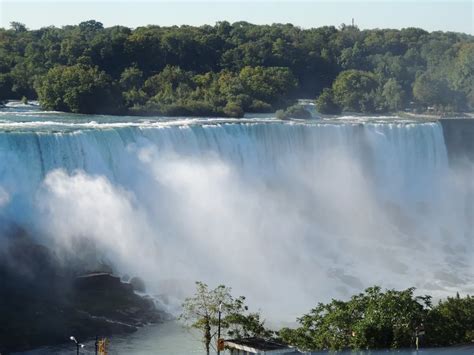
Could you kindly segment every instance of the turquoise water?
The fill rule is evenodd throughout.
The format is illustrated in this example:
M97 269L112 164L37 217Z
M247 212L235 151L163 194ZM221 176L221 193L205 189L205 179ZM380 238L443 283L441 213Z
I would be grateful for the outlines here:
M110 337L110 354L136 354L140 355L155 354L183 355L186 354L206 354L202 349L202 344L196 331L184 327L180 324L172 321L161 324L152 325L144 327L132 334L116 336ZM29 355L64 354L71 354L75 349L75 345L71 342L63 345L44 348L17 354ZM94 341L86 341L81 354L94 354L95 350Z
M135 333L123 336L115 336L110 338L110 350L109 354L125 355L126 354L149 355L183 355L190 354L203 355L206 353L202 350L202 344L196 331L185 328L177 322L167 322L162 324L148 326L140 329ZM330 354L352 355L447 355L451 354L458 355L474 355L474 346L468 346L434 349L420 349L418 352L414 350L392 350L370 351L345 351ZM38 355L55 354L59 355L74 354L75 346L73 343L55 347L50 347L16 354L21 355ZM81 353L85 355L90 354L94 354L94 341L84 342L85 346ZM329 354L328 352L315 352L311 354Z

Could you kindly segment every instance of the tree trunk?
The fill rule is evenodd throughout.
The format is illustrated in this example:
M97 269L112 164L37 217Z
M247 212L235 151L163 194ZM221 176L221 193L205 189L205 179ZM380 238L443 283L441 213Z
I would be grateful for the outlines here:
M211 328L209 322L206 322L205 327L205 335L204 333L206 351L207 355L211 354L210 353L211 332Z

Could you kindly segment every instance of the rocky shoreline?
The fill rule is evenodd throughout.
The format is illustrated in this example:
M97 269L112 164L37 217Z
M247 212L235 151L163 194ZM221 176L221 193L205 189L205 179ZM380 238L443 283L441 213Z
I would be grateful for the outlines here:
M170 318L168 314L157 309L152 298L138 295L135 291L132 283L123 282L117 277L107 271L81 273L73 268L64 267L64 262L59 261L55 254L49 249L36 243L24 232L18 230L13 237L1 237L7 241L0 250L0 313L2 321L0 325L0 353L5 354L16 351L23 351L49 345L54 345L69 342L71 334L81 341L93 339L97 336L109 336L113 334L130 333L147 324L160 322Z

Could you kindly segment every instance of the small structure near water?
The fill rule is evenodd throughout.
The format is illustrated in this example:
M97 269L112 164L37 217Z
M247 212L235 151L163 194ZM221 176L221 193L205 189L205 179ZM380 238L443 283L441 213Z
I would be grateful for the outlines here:
M229 351L231 355L263 354L300 354L299 351L284 344L278 342L255 337L250 337L252 338L247 338L231 340L225 340L225 348Z

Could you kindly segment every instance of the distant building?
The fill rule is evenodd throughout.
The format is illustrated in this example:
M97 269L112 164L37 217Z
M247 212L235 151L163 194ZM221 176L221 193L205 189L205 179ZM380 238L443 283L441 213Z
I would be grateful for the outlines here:
M302 354L294 348L290 347L285 344L280 343L273 341L267 340L260 338L253 337L249 338L230 340L225 340L225 348L229 351L231 355L239 355L262 354Z

